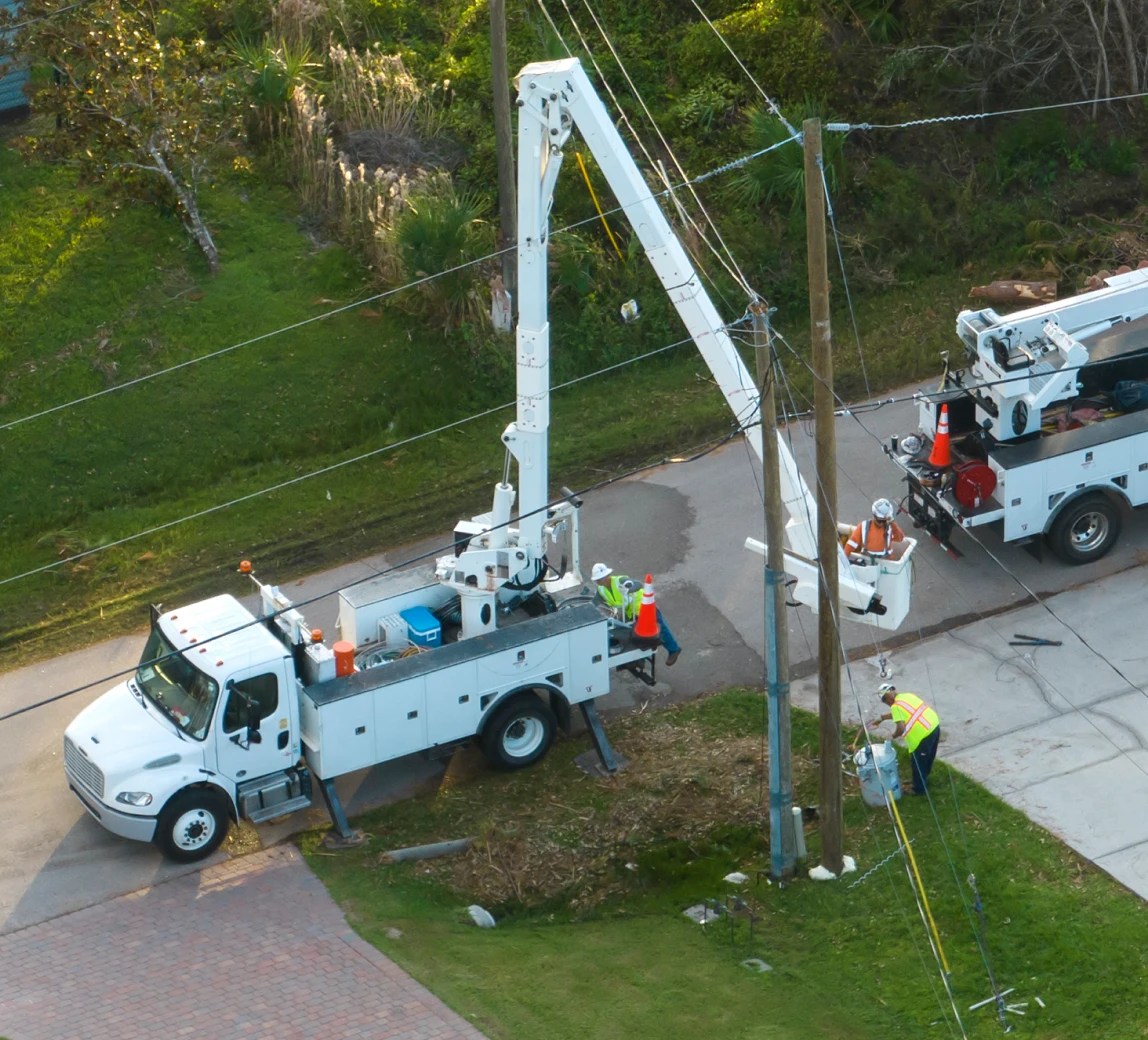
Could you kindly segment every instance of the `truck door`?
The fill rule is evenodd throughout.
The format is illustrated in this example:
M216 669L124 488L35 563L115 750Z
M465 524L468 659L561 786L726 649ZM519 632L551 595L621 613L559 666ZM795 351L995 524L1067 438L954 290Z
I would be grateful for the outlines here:
M236 782L277 772L294 765L300 754L298 727L288 699L294 694L279 670L270 670L264 665L251 671L235 673L228 681L221 695L222 709L216 712L214 726L218 770L224 776Z

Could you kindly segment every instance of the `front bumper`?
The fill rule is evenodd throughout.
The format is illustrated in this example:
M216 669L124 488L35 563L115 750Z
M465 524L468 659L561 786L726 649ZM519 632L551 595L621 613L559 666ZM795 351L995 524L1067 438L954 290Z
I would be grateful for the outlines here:
M151 842L156 831L157 818L153 816L142 816L126 813L113 809L99 801L69 774L69 786L91 816L107 830L119 836L129 839L144 842Z

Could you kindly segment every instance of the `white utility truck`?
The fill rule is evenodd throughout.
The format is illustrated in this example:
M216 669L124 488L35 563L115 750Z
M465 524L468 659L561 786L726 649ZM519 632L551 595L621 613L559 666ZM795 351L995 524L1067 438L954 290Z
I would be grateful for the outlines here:
M946 372L942 391L919 397L920 432L897 440L892 452L906 471L909 490L906 508L915 522L946 547L954 525L965 529L1001 522L1004 540L1028 543L1039 550L1042 540L1068 563L1084 563L1101 558L1118 540L1125 508L1148 504L1148 386L1140 382L1148 379L1148 269L1109 276L1102 288L1001 316L992 309L962 311L955 326L968 358L968 369ZM940 466L944 456L930 461L943 406L946 413L950 446L949 465Z
M577 499L569 493L551 502L548 489L549 357L547 258L549 212L564 146L577 124L731 407L761 455L756 387L689 260L579 63L574 59L528 65L519 75L517 413L502 435L509 457L490 512L456 525L454 554L440 558L431 573L390 574L340 592L336 644L329 647L276 587L258 582L258 615L227 594L174 610L154 608L150 635L136 673L79 713L65 733L65 768L71 788L101 825L122 836L156 843L170 858L192 862L214 851L234 818L262 822L308 806L315 780L340 837L354 838L332 783L337 776L414 753L437 754L475 736L495 764L511 769L542 757L574 706L579 706L607 771L617 765L594 708L617 668L654 682L654 648L618 619L604 615L580 575ZM861 566L840 558L842 616L894 630L909 611L908 552L901 560ZM816 504L780 441L791 549L786 558L798 603L817 604ZM520 498L516 526L512 526L515 489L509 483L510 456L517 462Z

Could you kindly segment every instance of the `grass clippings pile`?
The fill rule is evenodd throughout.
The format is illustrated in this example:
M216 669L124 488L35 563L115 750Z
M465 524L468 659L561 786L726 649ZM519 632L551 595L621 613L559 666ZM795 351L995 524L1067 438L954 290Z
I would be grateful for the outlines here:
M419 818L436 832L418 840L440 840L470 835L477 839L465 854L420 863L420 871L462 896L490 908L535 910L560 905L565 912L581 914L659 878L673 859L675 872L690 861L712 854L716 845L726 844L731 855L768 848L767 750L761 732L731 736L706 725L695 708L612 721L610 731L614 746L630 762L622 772L604 779L583 775L570 763L576 748L563 744L540 766L523 774L487 775L460 780L456 765L431 801L429 819L424 802ZM396 845L393 825L383 824L389 846ZM539 771L550 774L540 782Z

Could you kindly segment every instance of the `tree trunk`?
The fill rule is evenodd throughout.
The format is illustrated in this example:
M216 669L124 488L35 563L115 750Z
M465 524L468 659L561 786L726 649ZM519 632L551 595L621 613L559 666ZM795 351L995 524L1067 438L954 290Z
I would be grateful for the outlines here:
M1121 24L1123 41L1128 71L1127 89L1129 93L1135 94L1140 92L1140 83L1137 51L1136 36L1123 0L1115 0L1117 16Z
M219 254L209 230L204 222L198 208L195 192L177 179L158 146L153 142L148 142L147 150L161 176L166 181L176 197L182 213L182 220L185 227L200 247L207 261L210 270L213 275L219 272L221 264Z

